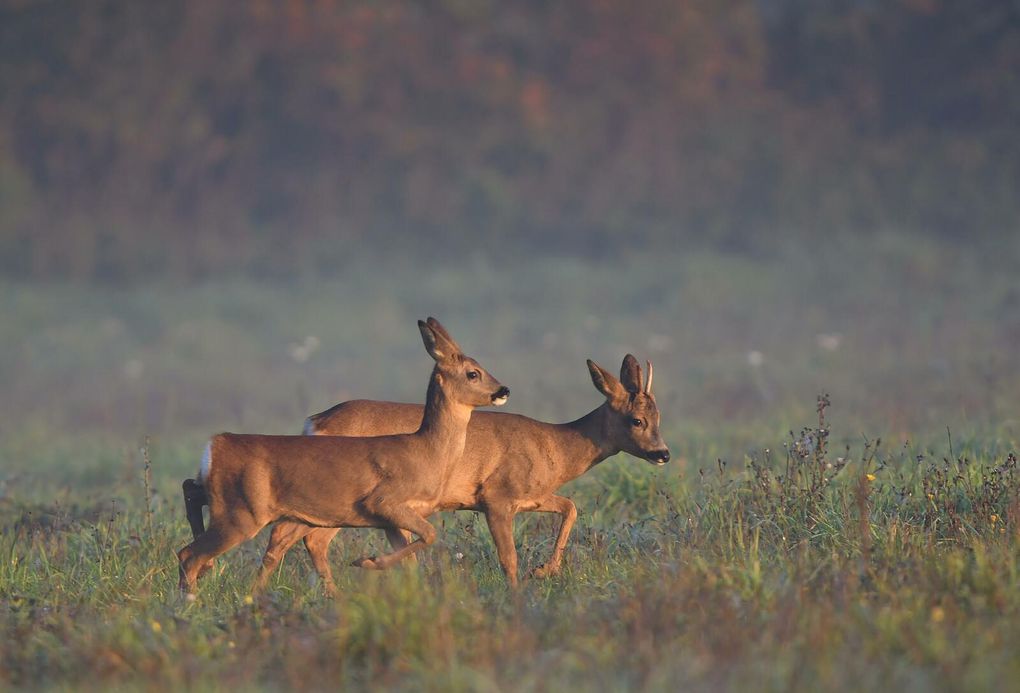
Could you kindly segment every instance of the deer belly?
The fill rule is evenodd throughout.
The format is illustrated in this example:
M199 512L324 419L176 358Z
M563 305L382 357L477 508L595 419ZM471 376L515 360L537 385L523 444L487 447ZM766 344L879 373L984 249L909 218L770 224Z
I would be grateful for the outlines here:
M465 510L477 509L478 505L477 502L472 499L462 499L458 500L448 499L438 504L436 511L442 511Z
M292 510L281 515L285 518L318 527L371 527L379 524L371 518L354 510L347 512L305 512Z
M482 485L472 480L468 482L451 483L445 489L437 505L436 510L440 511L470 509L478 508Z
M408 501L407 505L415 512L424 517L429 516L439 508L438 499L433 498L431 499L417 499Z

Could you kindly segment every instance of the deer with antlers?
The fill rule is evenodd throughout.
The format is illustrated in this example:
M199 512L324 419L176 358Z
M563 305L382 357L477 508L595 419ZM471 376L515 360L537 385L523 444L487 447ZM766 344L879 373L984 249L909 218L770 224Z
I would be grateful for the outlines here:
M451 474L437 508L441 510L476 510L484 513L496 546L499 561L511 586L518 585L518 557L511 530L515 514L528 511L558 513L562 519L550 560L531 572L535 578L559 574L566 544L578 512L572 501L555 493L558 488L621 450L662 466L671 456L659 433L660 416L652 389L653 368L649 361L644 385L638 361L628 353L622 364L619 380L592 361L586 362L593 382L606 401L590 413L568 424L550 424L519 415L480 411L473 415L469 424L463 457ZM320 436L373 436L415 430L424 414L420 405L354 399L306 419L305 434ZM263 570L273 570L291 545L302 539L328 591L333 589L327 548L338 530L282 520L275 525L263 561ZM407 545L408 536L397 529L388 529L387 536L396 551ZM189 501L189 516L197 512L199 533L201 529L201 497Z

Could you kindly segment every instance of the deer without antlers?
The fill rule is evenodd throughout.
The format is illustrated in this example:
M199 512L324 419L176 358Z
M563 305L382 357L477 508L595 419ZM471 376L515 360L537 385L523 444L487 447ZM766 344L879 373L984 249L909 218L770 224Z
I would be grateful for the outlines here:
M554 491L621 450L659 465L669 461L669 453L659 433L660 416L652 389L652 367L649 362L645 384L637 360L628 354L622 363L619 381L591 360L587 362L593 383L607 401L581 419L565 424L545 423L519 415L479 411L470 420L463 457L453 470L436 509L445 510L467 509L484 512L495 542L499 560L511 586L518 585L518 558L512 535L513 518L519 511L554 512L563 517L549 562L533 571L535 578L557 574L577 512L574 503ZM374 436L416 429L424 412L420 405L364 400L347 401L308 418L305 427L306 434ZM281 521L274 525L263 566L271 570L293 544L302 539L327 589L333 584L327 553L337 529L312 527L299 522ZM395 550L406 545L407 536L392 528L386 533ZM189 508L195 507L201 523L201 499L191 499Z
M197 480L209 502L210 526L179 552L181 589L192 593L199 575L216 556L254 536L265 526L280 519L306 527L374 527L412 532L419 538L384 556L360 559L355 565L383 570L435 541L436 529L424 519L438 509L451 473L464 448L468 422L474 407L504 404L510 392L471 358L467 356L434 317L418 323L426 349L436 362L430 379L422 421L409 432L370 438L329 436L279 436L219 434L208 443ZM264 565L256 580L255 589L262 587L271 569ZM189 507L189 520L194 520L193 508Z

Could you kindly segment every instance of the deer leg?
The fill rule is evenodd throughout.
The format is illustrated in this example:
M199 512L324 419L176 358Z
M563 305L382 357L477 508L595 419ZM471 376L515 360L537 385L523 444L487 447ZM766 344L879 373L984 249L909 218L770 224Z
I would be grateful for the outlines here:
M197 539L205 531L202 510L202 506L208 503L204 488L195 480L190 478L183 481L182 486L186 509L186 516L193 533L193 537Z
M509 583L512 588L518 588L518 559L517 552L513 537L513 521L515 512L509 509L486 507L485 516L489 529L494 541L499 561Z
M186 509L186 516L193 533L193 538L197 539L205 531L202 507L208 503L207 496L203 487L195 479L185 479L182 486ZM211 559L199 569L198 578L206 574L214 566Z
M384 529L384 531L391 546L394 550L398 550L410 544L412 540L411 534L405 530L389 527ZM418 559L416 554L412 553L405 558L407 563L417 563Z
M382 570L390 568L402 559L434 543L437 533L434 527L420 515L406 506L398 506L374 510L374 514L379 518L387 522L390 527L407 530L416 534L419 538L409 544L380 557L361 558L351 564L357 567Z
M216 557L254 535L260 527L249 533L239 527L225 524L221 526L211 522L210 528L178 553L180 578L179 583L180 590L193 593L202 567Z
M529 577L541 578L558 575L560 571L562 556L570 533L577 517L577 512L575 504L567 498L556 495L551 495L541 501L534 511L539 512L550 512L560 514L562 518L552 555L547 563L537 567L530 572Z
M262 563L255 580L253 591L259 592L264 589L273 571L277 568L287 551L298 541L315 528L301 523L288 521L280 521L273 526L269 542L262 559Z
M340 529L322 528L314 528L304 536L304 544L316 571L319 576L325 590L330 597L335 596L336 590L328 559L328 546Z

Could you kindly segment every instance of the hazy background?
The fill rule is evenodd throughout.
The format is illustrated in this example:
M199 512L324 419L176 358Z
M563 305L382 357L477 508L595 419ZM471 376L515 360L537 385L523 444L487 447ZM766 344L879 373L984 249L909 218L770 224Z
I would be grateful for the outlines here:
M297 432L304 416L351 396L421 400L429 367L413 319L434 314L513 391L509 409L553 420L574 419L599 403L583 363L590 356L615 370L625 352L654 360L665 434L682 459L700 465L779 440L789 427L810 423L816 394L829 391L840 435L888 435L895 442L946 433L1014 440L1020 435L1020 238L1020 7L1001 0L755 0L694 0L682 2L344 2L325 0L145 3L126 1L1 0L0 15L0 446L8 468L30 470L33 450L59 450L59 464L73 469L89 446L127 450L145 434L182 450L173 463L190 470L198 439L220 429Z

